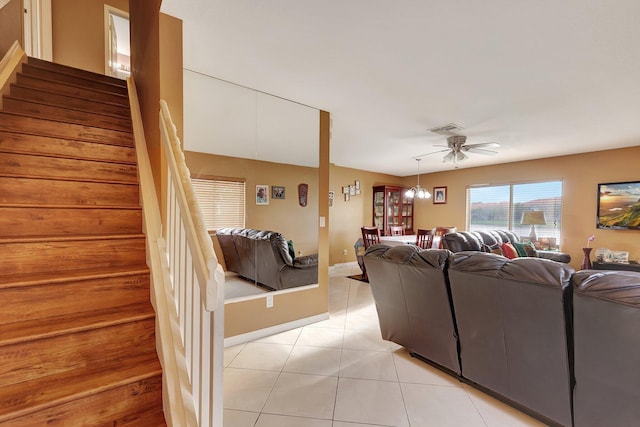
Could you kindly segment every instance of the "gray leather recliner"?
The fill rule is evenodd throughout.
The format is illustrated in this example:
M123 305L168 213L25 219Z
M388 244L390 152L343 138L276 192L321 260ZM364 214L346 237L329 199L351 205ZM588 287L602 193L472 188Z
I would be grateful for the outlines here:
M451 252L447 250L424 250L412 245L391 246L375 245L367 249L364 260L377 310L383 339L392 341L421 356L459 375L460 369L457 351L457 334L449 296L449 285L445 271Z
M277 290L318 283L318 261L317 254L293 258L290 254L287 241L281 234L276 232L241 228L221 228L216 231L216 236L220 244L228 271L232 271L247 279Z
M574 271L569 265L539 258L518 258L511 260L501 256L482 252L462 252L451 255L448 271L460 342L460 353L462 376L505 397L514 402L562 425L572 426L571 396L572 382L570 364L571 320L566 310L570 310L571 296L570 278Z
M625 271L605 271L585 270L576 273L572 279L574 293L573 310L574 326L575 374L576 384L574 394L575 425L581 427L622 426L635 426L640 424L640 273Z

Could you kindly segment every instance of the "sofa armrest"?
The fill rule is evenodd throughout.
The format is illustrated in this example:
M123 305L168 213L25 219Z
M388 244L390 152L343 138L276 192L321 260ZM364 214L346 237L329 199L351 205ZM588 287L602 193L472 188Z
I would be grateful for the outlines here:
M293 261L293 267L296 268L304 268L317 267L318 263L318 257L317 253L312 255L304 256L300 257L296 257Z
M571 261L571 257L569 254L561 252L550 251L536 250L537 254L539 258L543 258L563 263L568 263Z

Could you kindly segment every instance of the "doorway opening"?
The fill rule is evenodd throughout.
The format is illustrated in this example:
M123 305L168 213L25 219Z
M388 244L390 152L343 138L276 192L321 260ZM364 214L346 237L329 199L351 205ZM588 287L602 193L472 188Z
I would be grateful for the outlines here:
M128 13L105 4L105 74L119 78L126 79L131 74L129 17Z

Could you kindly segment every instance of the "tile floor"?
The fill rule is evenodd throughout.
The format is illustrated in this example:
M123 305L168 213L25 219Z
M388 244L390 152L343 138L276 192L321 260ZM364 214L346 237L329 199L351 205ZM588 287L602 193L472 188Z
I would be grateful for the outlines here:
M355 264L330 269L330 319L318 323L225 349L224 427L288 427L441 426L488 427L541 426L545 425L412 357L402 347L381 339L376 311L369 285L345 277L360 272Z

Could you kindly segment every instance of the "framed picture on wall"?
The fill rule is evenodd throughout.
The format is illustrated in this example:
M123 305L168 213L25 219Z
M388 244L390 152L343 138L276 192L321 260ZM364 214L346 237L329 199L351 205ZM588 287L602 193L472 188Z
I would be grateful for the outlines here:
M268 205L269 203L269 186L267 185L256 185L256 205Z
M285 187L283 186L272 186L272 198L275 199L285 199Z
M445 204L447 201L447 188L446 186L444 187L434 187L433 190L433 204Z

